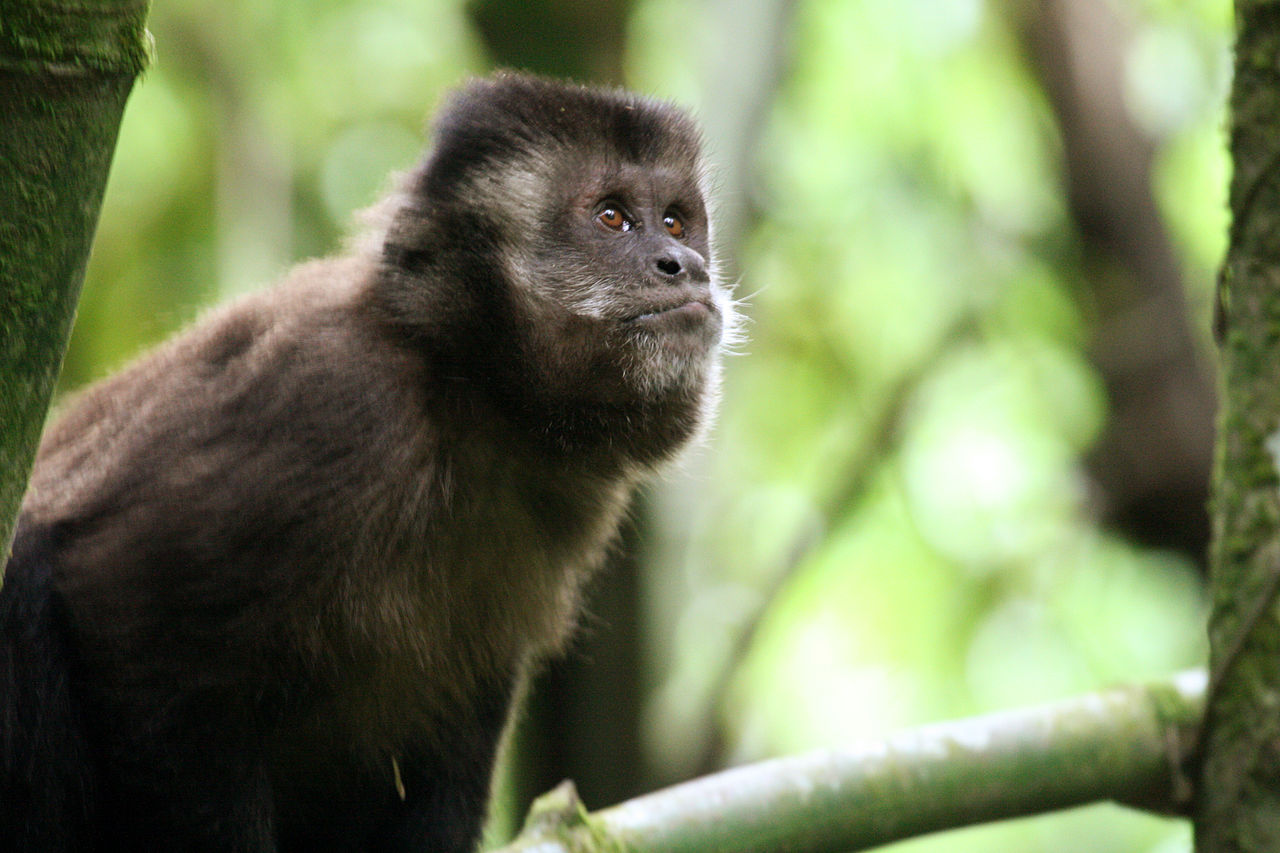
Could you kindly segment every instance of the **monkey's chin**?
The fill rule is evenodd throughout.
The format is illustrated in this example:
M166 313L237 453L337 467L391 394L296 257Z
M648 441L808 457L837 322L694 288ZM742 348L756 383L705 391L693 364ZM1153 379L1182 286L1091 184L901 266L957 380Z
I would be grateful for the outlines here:
M683 394L698 390L704 383L708 366L718 350L723 322L718 311L701 301L691 301L674 307L640 315L624 323L631 337L634 354L633 369L629 372L638 392L647 397L661 396L673 393Z

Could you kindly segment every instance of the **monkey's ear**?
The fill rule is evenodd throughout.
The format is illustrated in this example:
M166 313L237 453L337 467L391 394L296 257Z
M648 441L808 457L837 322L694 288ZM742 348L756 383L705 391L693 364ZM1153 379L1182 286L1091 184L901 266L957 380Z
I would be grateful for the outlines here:
M408 253L424 251L432 241L430 236L431 206L423 191L425 180L425 164L420 164L416 169L393 176L393 189L374 204L356 213L356 230L351 247L364 254L379 257L394 267L405 267Z
M418 268L425 259L425 255L429 241L428 230L429 222L427 213L419 204L411 200L397 209L382 238L381 254L384 261L393 267L406 270Z
M391 176L391 189L371 205L354 212L350 232L344 245L348 252L368 257L380 256L389 237L398 230L404 230L404 226L398 223L402 211L417 204L412 188L419 179L418 170L412 172L396 173ZM409 218L420 222L426 215L420 211ZM397 237L396 243L405 243L404 237Z

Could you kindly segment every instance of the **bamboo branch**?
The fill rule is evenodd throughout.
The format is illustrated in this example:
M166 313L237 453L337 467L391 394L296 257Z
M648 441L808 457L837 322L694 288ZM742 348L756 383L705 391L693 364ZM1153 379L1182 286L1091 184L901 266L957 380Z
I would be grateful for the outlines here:
M867 745L778 759L721 772L587 814L568 782L536 802L522 835L500 853L580 853L584 851L770 853L845 853L940 830L1057 810L1105 799L1170 813L1184 813L1191 796L1181 768L1202 713L1205 676L1191 671L1166 682L1119 688L1038 707L927 726Z

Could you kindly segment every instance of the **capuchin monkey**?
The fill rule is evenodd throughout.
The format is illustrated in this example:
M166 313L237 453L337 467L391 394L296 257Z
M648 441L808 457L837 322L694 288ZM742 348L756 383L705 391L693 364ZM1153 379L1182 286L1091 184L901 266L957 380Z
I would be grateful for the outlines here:
M698 130L682 111L641 97L511 74L468 83L443 107L429 154L376 209L378 220L346 255L302 264L272 289L234 302L79 396L43 438L0 596L0 849L8 851L471 851L477 843L498 743L531 668L566 645L584 582L602 562L635 486L700 432L715 402L722 339L733 326L732 304L714 269Z

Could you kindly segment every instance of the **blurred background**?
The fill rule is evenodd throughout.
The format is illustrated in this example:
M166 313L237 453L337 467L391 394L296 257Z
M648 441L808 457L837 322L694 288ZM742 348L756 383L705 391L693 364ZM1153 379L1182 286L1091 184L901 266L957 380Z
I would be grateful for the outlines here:
M1205 658L1203 580L1213 422L1212 286L1227 227L1223 105L1229 82L1229 0L314 0L156 0L150 20L158 59L131 96L61 388L67 392L112 370L213 303L272 281L295 260L336 250L352 216L420 155L425 120L449 86L500 65L626 86L688 105L703 121L717 180L721 264L749 305L749 341L729 360L722 417L711 437L640 501L625 556L596 585L581 641L537 683L510 754L491 837L508 833L530 797L571 776L592 808L729 764L881 735L896 728L1032 703L1194 666ZM1063 814L956 832L898 845L903 851L1189 851L1185 825L1105 805Z

